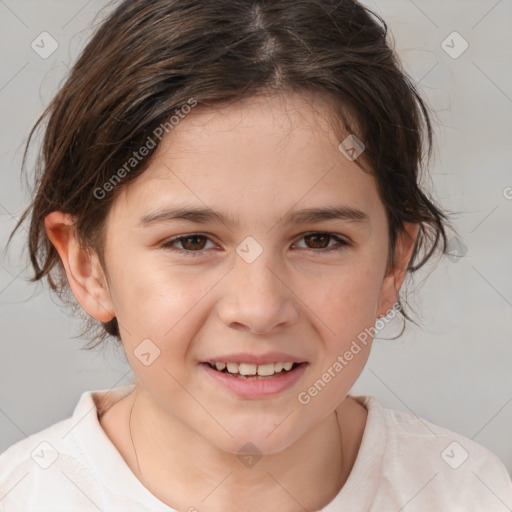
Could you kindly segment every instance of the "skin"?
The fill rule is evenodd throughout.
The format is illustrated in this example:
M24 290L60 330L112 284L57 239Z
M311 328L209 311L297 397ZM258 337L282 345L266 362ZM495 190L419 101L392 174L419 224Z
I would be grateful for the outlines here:
M367 416L366 408L348 394L368 359L371 342L306 406L296 400L299 393L308 389L347 350L356 336L389 311L397 299L419 226L408 223L396 246L394 267L387 270L388 222L375 180L337 150L340 140L328 120L329 106L320 99L290 93L285 96L255 97L213 111L198 106L163 140L146 172L121 190L107 218L104 269L94 251L82 252L70 224L73 218L56 210L45 219L47 233L60 254L72 291L86 312L101 322L118 318L123 345L137 381L135 391L115 404L100 419L101 424L136 476L155 496L177 510L239 511L280 510L287 512L320 509L330 502L344 485L356 458ZM242 351L260 354L273 349L296 355L309 363L303 376L290 388L271 398L243 399L216 384L198 364L217 355ZM229 220L197 224L187 220L171 221L140 227L141 216L182 203L224 211ZM279 220L292 210L327 206L351 206L367 213L369 224L337 220L291 225ZM250 235L264 250L254 262L248 263L235 252L238 245ZM133 353L142 340L150 338L161 354L147 367ZM249 441L264 455L255 466L245 467L235 455ZM174 244L175 249L203 251L196 257L161 246L170 238L195 232L208 238ZM335 239L314 240L306 234L329 232L351 243L340 250L327 252L325 247L338 246ZM131 427L137 458L130 438L127 420L133 405Z

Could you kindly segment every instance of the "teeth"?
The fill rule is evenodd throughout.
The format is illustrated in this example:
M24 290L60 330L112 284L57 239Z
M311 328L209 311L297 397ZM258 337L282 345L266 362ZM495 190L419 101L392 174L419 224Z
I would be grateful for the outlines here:
M227 363L227 371L230 373L238 373L238 371L239 365L236 363Z
M284 366L284 363L278 362L279 363L274 363L274 370L275 372L279 372L283 370Z
M257 366L256 364L250 364L242 363L238 365L238 372L242 375L254 375L256 374Z
M214 367L219 371L228 370L226 371L232 374L239 374L243 376L271 376L275 373L279 373L283 370L288 371L292 369L294 362L278 362L259 365L248 363L233 363L215 362L214 364L210 364L210 366Z
M275 365L272 363L271 363L263 365L259 365L257 369L257 374L260 376L270 376L274 374L275 370Z

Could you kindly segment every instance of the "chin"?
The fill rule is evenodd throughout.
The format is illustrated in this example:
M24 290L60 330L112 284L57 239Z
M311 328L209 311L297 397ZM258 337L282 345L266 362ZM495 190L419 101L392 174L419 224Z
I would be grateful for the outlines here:
M301 436L301 432L290 432L288 429L284 430L282 425L274 426L268 426L253 422L252 428L245 428L241 426L237 428L226 429L231 433L233 437L219 439L209 440L221 449L236 455L240 455L246 453L255 453L261 455L268 455L280 453L295 442Z

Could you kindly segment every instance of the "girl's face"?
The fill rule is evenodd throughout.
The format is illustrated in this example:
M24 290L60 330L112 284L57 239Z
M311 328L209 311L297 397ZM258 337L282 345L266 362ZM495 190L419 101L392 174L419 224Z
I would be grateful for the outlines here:
M119 323L124 348L138 382L156 408L224 450L236 452L249 441L265 454L280 451L317 425L342 402L365 365L370 349L369 341L348 361L344 356L361 332L374 325L378 314L385 314L396 300L396 281L385 275L388 252L388 227L384 207L377 192L376 181L338 150L339 141L327 122L328 106L317 100L294 95L286 97L254 98L217 110L194 110L164 138L147 171L121 191L107 218L105 261L111 302ZM284 377L246 380L220 373L206 364L213 361L246 363L291 362L303 363ZM351 217L330 215L348 209L360 211ZM327 210L332 213L306 215L307 210ZM316 393L307 391L319 380L323 381Z

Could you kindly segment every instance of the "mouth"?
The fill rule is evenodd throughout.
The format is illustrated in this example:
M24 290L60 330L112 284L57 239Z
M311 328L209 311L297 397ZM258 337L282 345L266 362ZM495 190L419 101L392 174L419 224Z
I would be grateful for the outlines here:
M299 367L307 363L287 362L282 362L270 363L258 365L250 363L214 362L208 362L203 364L205 364L215 371L237 379L246 380L272 380L294 372Z
M299 356L280 351L275 351L258 354L249 351L227 354L218 354L203 361L200 365L210 383L214 385L213 389L222 389L230 394L245 399L269 399L287 391L294 389L303 378L310 363Z
M217 389L217 386L240 398L257 400L271 398L294 388L302 378L309 364L308 362L285 362L281 368L279 363L272 363L272 369L269 362L261 365L238 363L215 363L210 361L201 363L200 366L204 371L207 377L214 386L213 390ZM270 375L258 375L266 372Z

